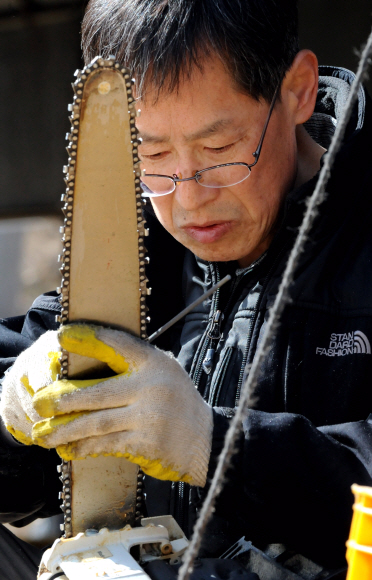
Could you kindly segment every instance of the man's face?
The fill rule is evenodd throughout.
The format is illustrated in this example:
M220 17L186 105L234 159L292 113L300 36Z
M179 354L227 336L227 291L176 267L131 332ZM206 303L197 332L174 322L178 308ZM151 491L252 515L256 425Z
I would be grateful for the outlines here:
M206 189L194 180L178 184L175 191L168 195L150 199L157 217L169 233L196 255L208 261L223 261L238 260L241 266L246 266L262 254L270 244L282 199L292 186L296 175L296 143L295 126L283 103L277 103L273 111L257 166L253 167L250 177L241 183L230 187ZM228 162L244 162L250 165L254 160L252 154L257 147L269 109L269 103L256 101L248 95L238 91L218 58L204 61L203 72L195 68L190 79L184 79L178 90L168 95L164 90L157 101L151 100L151 93L137 103L142 112L137 125L144 143L140 146L141 166L148 173L171 175L175 174L183 178L193 176L197 170Z

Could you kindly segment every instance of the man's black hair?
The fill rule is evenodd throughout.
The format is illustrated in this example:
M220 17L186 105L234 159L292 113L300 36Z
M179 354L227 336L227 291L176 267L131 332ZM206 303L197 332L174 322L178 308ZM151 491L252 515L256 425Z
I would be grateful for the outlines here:
M298 51L298 25L297 0L90 0L83 22L82 33L82 45L86 64L99 54L106 57L112 54L124 65L129 68L136 79L138 92L142 95L148 78L158 91L165 89L171 92L177 88L180 80L189 74L194 64L200 68L202 58L214 53L219 56L239 88L257 99L271 100L277 86L284 77Z

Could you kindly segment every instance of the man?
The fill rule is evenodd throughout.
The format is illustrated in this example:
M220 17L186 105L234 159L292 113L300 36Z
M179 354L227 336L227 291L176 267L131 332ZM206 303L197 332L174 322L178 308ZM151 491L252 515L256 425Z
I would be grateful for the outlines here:
M60 305L53 295L38 298L26 317L3 321L1 336L5 357L2 370L11 367L3 382L2 416L9 431L26 446L19 445L5 433L2 440L2 520L21 524L58 511L55 495L55 453L41 447L56 448L66 459L98 453L122 453L145 469L148 515L172 513L189 535L207 488L241 389L245 371L254 357L308 198L314 188L321 162L348 94L353 75L343 69L320 67L319 88L317 59L311 51L298 51L296 1L126 0L90 1L83 25L83 44L86 61L99 54L113 54L133 71L136 81L136 98L142 113L137 126L142 134L141 159L146 172L143 188L148 198L145 214L150 226L150 279L154 292L150 306L154 330L226 273L232 274L232 283L186 317L184 323L159 339L158 348L173 352L189 377L171 356L112 330L83 326L69 327L60 334L43 332L56 327L52 321ZM368 98L362 89L328 185L328 194L299 265L291 291L292 301L286 308L262 372L228 478L204 540L202 555L217 557L243 534L259 547L279 542L329 568L342 568L351 515L351 483L371 485L371 389L372 287L370 260L371 113ZM76 381L67 386L55 383L58 346L107 361L119 375L109 383L109 397L99 382L88 389ZM19 482L28 477L28 490L22 494Z

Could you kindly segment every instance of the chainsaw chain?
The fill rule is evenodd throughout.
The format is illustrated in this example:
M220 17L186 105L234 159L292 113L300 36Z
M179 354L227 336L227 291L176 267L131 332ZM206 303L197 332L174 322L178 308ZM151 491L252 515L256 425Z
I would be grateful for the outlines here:
M62 253L57 260L62 263L60 270L62 274L61 287L56 289L59 294L62 307L60 315L56 316L56 321L62 324L69 323L69 287L72 225L73 217L73 207L76 161L78 145L80 116L83 92L85 83L89 75L99 69L107 68L119 70L124 79L127 93L130 124L137 212L138 247L139 253L140 303L140 338L147 339L146 325L150 320L147 314L146 296L151 293L151 288L147 288L147 280L145 268L150 259L146 256L146 250L144 239L149 233L143 216L142 207L144 202L141 196L140 178L141 174L139 164L138 147L140 143L135 123L137 114L131 88L134 83L129 71L112 57L105 59L97 57L83 69L75 72L76 80L72 85L74 93L73 103L67 107L70 112L71 132L66 134L66 138L69 142L67 150L69 156L67 165L62 168L65 175L66 191L61 197L63 204L64 224L60 229L63 245ZM66 538L71 537L72 533L71 512L71 467L70 462L64 461L57 468L63 488L58 497L63 500L61 508L64 514L64 523L61 528ZM142 484L143 474L140 469L138 473L135 516L137 524L142 516L141 512L142 504ZM62 349L61 360L61 372L58 378L68 378L68 353Z

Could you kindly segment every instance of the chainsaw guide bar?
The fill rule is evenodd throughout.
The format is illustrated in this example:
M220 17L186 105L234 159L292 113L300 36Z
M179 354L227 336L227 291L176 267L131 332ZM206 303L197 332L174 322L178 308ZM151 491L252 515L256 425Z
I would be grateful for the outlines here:
M76 81L72 84L75 95L70 110L71 132L65 136L70 141L67 150L69 154L68 165L64 167L66 192L62 197L65 220L61 228L63 247L61 262L62 282L59 291L62 310L56 321L65 324L76 321L84 321L122 329L143 339L147 338L146 328L147 316L146 296L151 293L147 286L145 266L148 261L144 240L148 232L143 219L138 150L139 143L135 123L136 114L131 88L133 83L129 71L111 57L107 59L98 57L81 71L75 71ZM64 487L60 497L63 501L64 523L62 527L67 538L91 528L119 529L128 524L132 525L141 518L142 475L137 466L123 458L113 457L97 457L63 463L58 467ZM87 375L92 376L103 368L96 360L61 351L61 379Z

